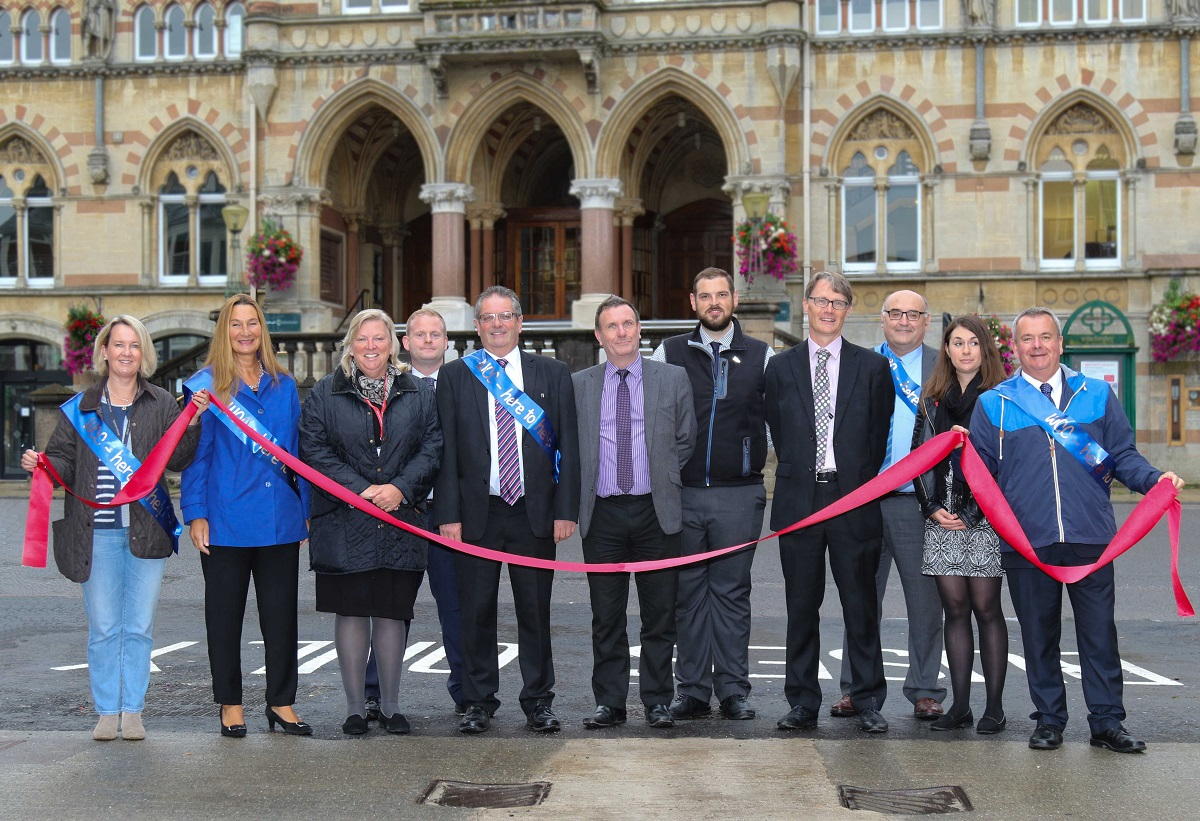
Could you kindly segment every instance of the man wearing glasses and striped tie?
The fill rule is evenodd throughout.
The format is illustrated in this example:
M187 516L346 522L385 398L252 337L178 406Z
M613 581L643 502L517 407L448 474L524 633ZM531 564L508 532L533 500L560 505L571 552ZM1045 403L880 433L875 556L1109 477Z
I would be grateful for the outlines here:
M570 371L564 362L520 350L521 308L517 293L495 285L483 291L475 305L475 326L483 347L442 367L437 382L438 409L446 445L433 499L434 520L442 536L499 551L553 560L557 544L574 534L580 503L580 471L574 395ZM458 552L455 557L462 625L464 715L458 729L473 735L489 730L491 717L500 705L497 630L497 602L501 563ZM508 569L513 593L523 687L519 697L530 731L555 732L561 727L552 710L554 674L551 646L550 603L553 571L510 564Z

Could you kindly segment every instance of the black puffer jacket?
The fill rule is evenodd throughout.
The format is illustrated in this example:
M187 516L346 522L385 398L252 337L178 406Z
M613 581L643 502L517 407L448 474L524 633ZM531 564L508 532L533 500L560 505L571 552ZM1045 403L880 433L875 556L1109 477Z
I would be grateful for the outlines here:
M443 440L434 394L406 372L394 379L384 413L384 436L380 438L378 416L356 393L340 367L314 386L303 406L300 427L300 456L303 461L356 495L372 484L392 483L404 494L404 504L390 515L411 524L425 527L424 504L441 463ZM422 571L426 565L426 540L373 518L312 485L310 541L310 567L318 573L343 574L382 569Z
M984 517L970 489L962 479L958 469L959 451L955 450L947 459L951 461L951 469L956 473L953 482L953 504L947 499L946 486L937 482L936 467L914 479L914 487L923 514L927 519L940 509L950 509L952 505L955 512L968 527L975 527ZM937 406L931 399L922 398L919 403L912 441L912 451L934 437Z

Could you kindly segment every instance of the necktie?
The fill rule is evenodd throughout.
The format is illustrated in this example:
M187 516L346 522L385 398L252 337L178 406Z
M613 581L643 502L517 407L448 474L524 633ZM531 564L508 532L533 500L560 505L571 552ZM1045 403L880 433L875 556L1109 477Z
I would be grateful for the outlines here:
M432 377L426 376L422 376L421 378L424 383L432 390L436 390L436 379Z
M828 427L830 416L830 387L827 363L831 353L825 349L821 349L816 352L818 361L814 381L814 407L816 435L816 467L819 472L824 468L826 455Z
M1053 404L1052 388L1049 383L1043 383L1039 386L1042 394Z
M500 482L500 495L508 505L513 505L523 494L522 488L517 436L514 419L498 400L494 400L494 410L497 426L498 467ZM501 368L506 368L508 362L504 359L497 359Z
M627 382L628 370L621 368L618 372L620 379L617 391L616 416L616 446L617 468L617 484L622 493L629 493L633 486L633 467L631 425L631 403L629 386Z

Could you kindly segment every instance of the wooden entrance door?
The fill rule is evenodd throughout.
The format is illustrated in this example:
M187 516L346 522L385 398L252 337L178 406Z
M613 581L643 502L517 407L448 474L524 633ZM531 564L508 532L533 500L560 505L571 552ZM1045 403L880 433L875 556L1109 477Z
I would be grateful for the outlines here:
M690 308L689 297L695 275L706 267L716 267L732 273L733 257L732 232L733 206L727 201L706 199L683 206L664 216L665 229L660 242L660 270L663 274L655 314L659 318L694 318L695 314Z
M520 296L525 317L532 319L564 319L570 317L571 305L581 294L580 250L581 234L576 211L576 219L572 221L551 220L532 222L509 220L507 243L510 255L512 287Z

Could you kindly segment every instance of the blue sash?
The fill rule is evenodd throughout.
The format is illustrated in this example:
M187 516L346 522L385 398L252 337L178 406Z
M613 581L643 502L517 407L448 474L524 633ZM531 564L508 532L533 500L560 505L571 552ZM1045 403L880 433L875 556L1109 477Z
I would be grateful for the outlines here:
M231 417L223 413L213 413L234 435L250 449L251 453L262 461L274 472L286 481L292 489L299 493L294 473L282 462L245 434L233 421ZM259 420L232 395L226 404L230 412L261 436L280 448L284 447ZM206 368L196 373L183 384L186 389L185 398L190 400L191 393L212 389L212 372Z
M914 383L907 373L898 357L890 351L889 347L885 341L880 348L880 352L888 359L895 392L900 399L908 404L915 416L918 409L921 386Z
M113 474L122 489L134 473L141 467L141 463L115 432L110 429L96 413L84 413L79 409L83 395L81 392L60 406L62 410L75 429L104 466ZM182 531L168 493L159 483L149 495L139 500L168 535L174 552L178 554L178 538Z
M1090 476L1105 490L1109 489L1114 477L1115 463L1110 454L1089 436L1080 424L1055 407L1052 401L1034 387L1021 375L1012 378L1011 400L1084 466Z
M481 349L463 357L463 361L471 372L500 405L506 410L532 435L551 462L555 483L559 478L561 454L557 446L557 436L544 410L523 392L515 386L505 372L491 356Z

